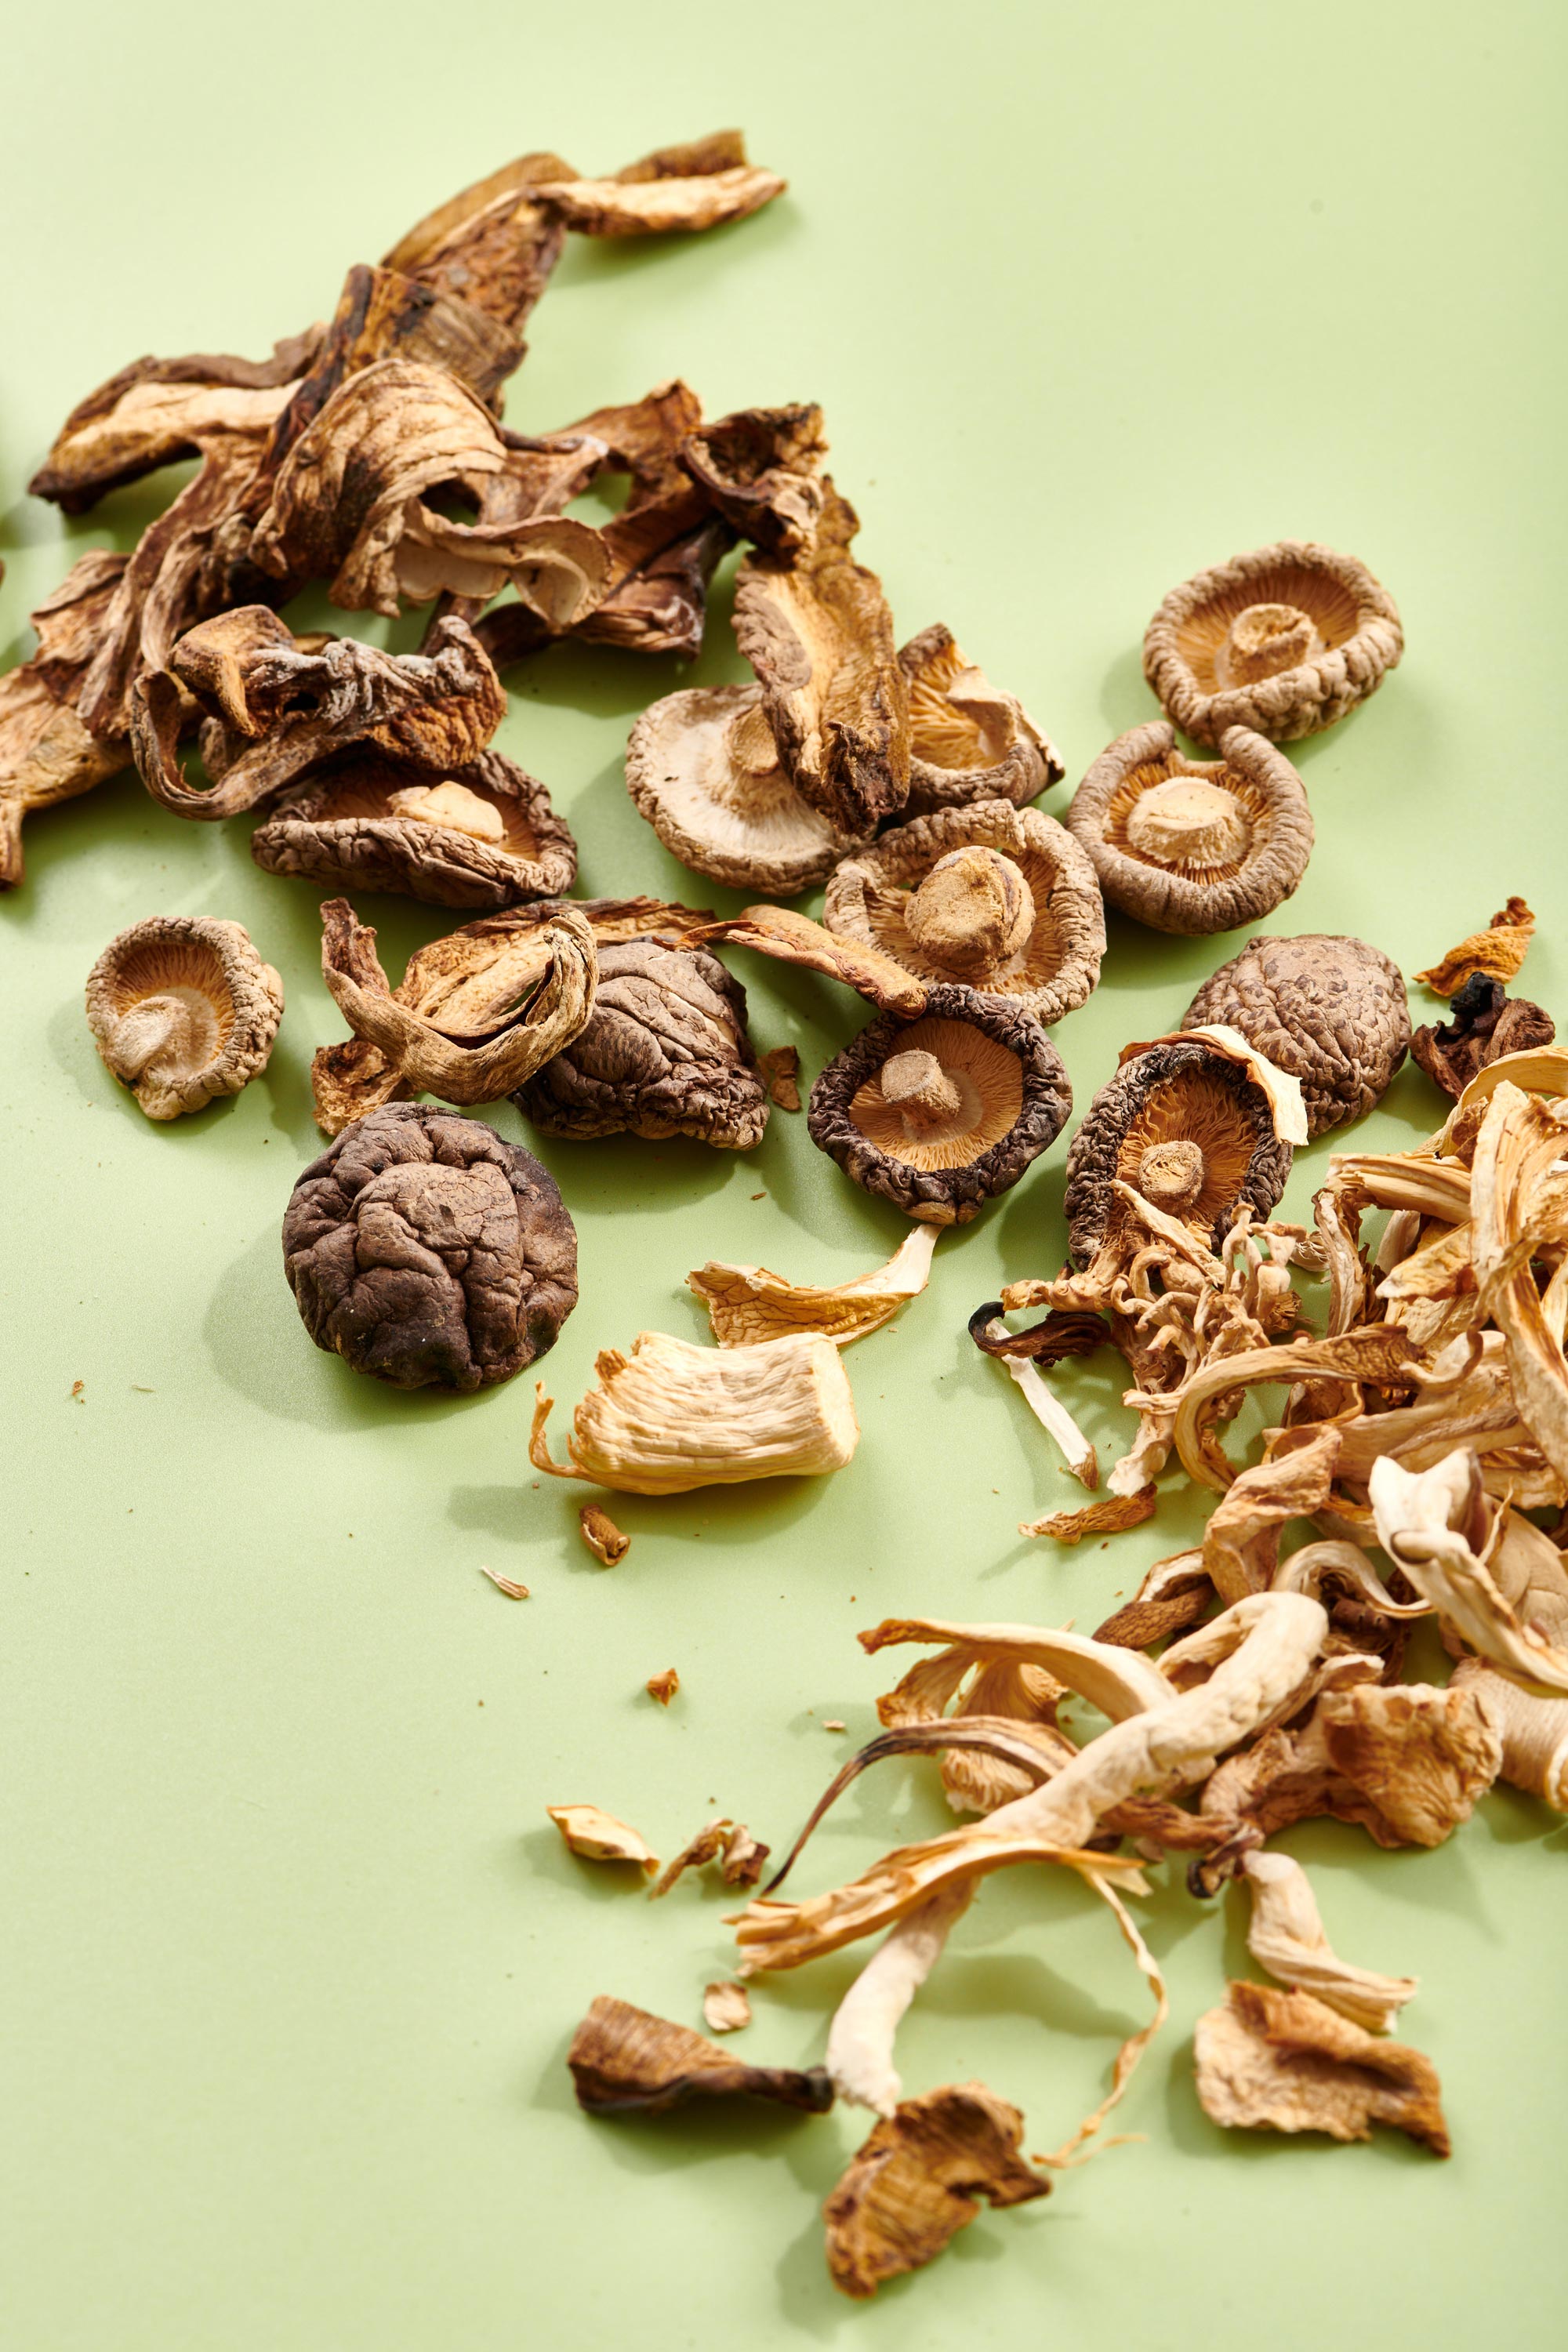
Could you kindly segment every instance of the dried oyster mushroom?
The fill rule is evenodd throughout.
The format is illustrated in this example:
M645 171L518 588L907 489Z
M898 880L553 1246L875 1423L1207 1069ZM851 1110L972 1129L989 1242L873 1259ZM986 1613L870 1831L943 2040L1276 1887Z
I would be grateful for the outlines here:
M710 1261L687 1276L688 1286L707 1307L714 1337L721 1346L746 1345L807 1328L823 1331L841 1349L881 1328L926 1286L937 1235L935 1225L917 1225L886 1265L836 1285L798 1285L763 1267Z
M833 2105L834 2090L823 2069L755 2068L736 2063L701 2035L611 1997L596 1996L576 2031L567 2058L579 2103L588 2113L658 2115L694 2097L751 2095L814 2113L824 2113Z
M834 932L876 946L923 979L963 984L1009 998L1047 1027L1083 1003L1098 982L1105 944L1103 904L1093 867L1079 843L1054 819L1000 798L941 810L895 828L840 863L828 883L823 921Z
M1219 740L1220 761L1194 763L1176 749L1173 728L1157 720L1128 731L1099 756L1081 781L1063 821L1087 851L1108 902L1152 929L1178 935L1207 935L1259 919L1292 895L1306 870L1315 835L1304 784L1289 761L1258 733L1229 726Z
M1199 742L1219 746L1226 730L1240 725L1279 743L1315 733L1336 721L1373 692L1403 654L1403 633L1395 603L1362 562L1316 543L1287 541L1241 555L1193 577L1167 595L1150 625L1143 643L1143 674L1171 720Z
M637 721L628 741L626 768L628 793L666 848L692 870L727 887L789 898L825 879L853 841L801 796L784 772L763 705L764 688L754 685L685 689L652 704Z
M1536 919L1523 898L1513 895L1493 917L1487 931L1469 935L1433 967L1417 971L1414 977L1435 994L1451 998L1467 981L1478 973L1504 983L1513 979L1521 969L1536 927Z
M1310 1139L1374 1108L1405 1059L1411 1034L1403 976L1390 958L1361 940L1338 936L1258 937L1200 988L1183 1019L1184 1029L1217 1022L1235 1028L1271 1062L1300 1082Z
M576 1234L555 1184L536 1160L479 1121L412 1104L385 1105L342 1132L296 1181L283 1223L284 1270L307 1329L320 1349L340 1354L352 1368L404 1389L437 1384L467 1392L507 1380L550 1349L577 1299Z
M1470 1689L1479 1696L1496 1722L1503 1744L1500 1779L1539 1798L1559 1812L1568 1811L1568 1697L1539 1697L1522 1688L1517 1681L1474 1658L1465 1658L1457 1665L1451 1685Z
M0 677L0 890L17 886L23 877L22 824L34 812L79 795L129 765L130 753L121 737L98 737L88 730L77 710L78 698L127 558L96 549L78 559L61 584L29 617L40 641L36 655Z
M892 1202L915 1219L941 1225L972 1220L988 1199L1008 1189L1058 1134L1071 1109L1071 1088L1059 1056L1037 1022L1027 1013L962 987L938 985L930 989L925 1012L912 1022L889 1013L876 1020L821 1073L810 1095L807 1127L813 1141L867 1191Z
M1280 1982L1320 2000L1367 2032L1386 2032L1418 1989L1417 1979L1387 1977L1344 1963L1331 1948L1305 1870L1291 1856L1259 1851L1247 1854L1243 1867L1253 1904L1247 1941L1253 1958Z
M1232 1981L1226 2007L1209 2011L1198 2022L1194 2041L1198 2094L1205 2112L1217 2124L1290 2132L1321 2131L1343 2143L1369 2138L1373 2123L1389 2124L1445 2157L1451 2153L1436 2070L1423 2053L1366 2032L1310 1994Z
M904 813L912 817L973 802L1003 799L1021 806L1064 778L1065 769L1058 751L1032 721L1016 698L993 686L983 671L969 663L944 625L935 623L904 646L897 656L909 682L910 736L910 789Z
M86 985L86 1016L105 1066L129 1088L145 1116L163 1122L200 1109L215 1098L237 1095L268 1062L283 1009L283 986L277 970L263 962L240 924L200 917L159 917L147 919L117 935L95 964Z
M1416 1027L1410 1040L1411 1057L1443 1091L1457 1099L1482 1068L1507 1055L1551 1045L1556 1035L1554 1020L1541 1006L1523 999L1510 999L1502 982L1475 971L1452 992L1447 1023Z
M546 1807L547 1816L556 1825L570 1851L587 1860L634 1863L651 1877L659 1868L658 1858L639 1833L623 1822L592 1804L572 1804Z
M885 2281L929 2263L977 2215L982 2197L999 2209L1049 2194L1051 2182L1019 2156L1024 2126L1023 2114L978 2082L943 2087L901 2103L890 2116L880 2117L824 2206L828 2271L836 2286L851 2297L869 2298Z

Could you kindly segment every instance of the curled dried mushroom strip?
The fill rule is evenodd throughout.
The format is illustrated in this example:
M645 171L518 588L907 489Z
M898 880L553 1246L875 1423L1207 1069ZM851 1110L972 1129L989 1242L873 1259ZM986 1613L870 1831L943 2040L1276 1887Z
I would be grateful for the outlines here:
M935 1226L917 1225L885 1266L835 1285L796 1285L763 1267L710 1261L688 1276L688 1286L707 1307L714 1336L721 1346L746 1345L805 1329L823 1331L841 1349L881 1328L926 1286L937 1235Z
M200 1109L214 1099L237 1095L268 1065L283 1010L283 986L278 972L261 960L242 925L213 919L185 916L151 918L117 935L96 962L86 984L86 1015L103 1064L126 1086L147 1118L163 1122Z
M1284 1985L1312 1995L1366 2032L1386 2032L1419 1987L1416 1979L1386 1977L1341 1961L1330 1946L1306 1873L1291 1856L1258 1850L1247 1856L1244 1865L1252 1904L1247 1943L1254 1959Z
M1342 2142L1369 2138L1375 2122L1399 2128L1442 2158L1451 2153L1436 2070L1420 2051L1374 2035L1307 1993L1232 1981L1226 2005L1199 2019L1194 2043L1198 2095L1206 2113L1217 2124L1289 2132L1321 2131Z
M736 2063L701 2035L611 1997L596 1996L573 2038L567 2059L580 2105L595 2115L659 2115L689 2100L749 2095L813 2113L823 2113L833 2105L833 2089L824 2071L752 2067Z
M1506 983L1516 976L1521 966L1536 927L1536 918L1521 897L1510 896L1504 908L1493 916L1488 930L1467 937L1435 966L1416 972L1415 978L1435 994L1452 998L1466 981L1477 974Z

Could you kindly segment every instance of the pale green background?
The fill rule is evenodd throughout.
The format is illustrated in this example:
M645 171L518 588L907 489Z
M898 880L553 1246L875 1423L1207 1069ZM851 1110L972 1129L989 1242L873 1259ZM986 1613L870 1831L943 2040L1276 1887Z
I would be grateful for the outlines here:
M1351 1830L1300 1832L1334 1938L1358 1961L1424 1978L1406 2030L1440 2064L1457 2152L1446 2168L1395 2137L1355 2150L1217 2133L1192 2093L1191 2025L1244 1959L1237 1897L1206 1910L1173 1889L1146 1907L1176 2009L1124 2112L1146 2144L1111 2151L1026 2212L983 2218L937 2266L859 2309L828 2289L816 2211L864 2123L739 2115L595 2126L574 2110L562 2054L587 1998L604 1989L689 2021L726 1951L721 1897L688 1883L663 1906L563 1854L543 1806L584 1798L628 1814L667 1853L717 1805L785 1841L871 1708L889 1675L852 1637L889 1612L1093 1623L1197 1522L1175 1494L1151 1529L1071 1554L1019 1540L1016 1522L1073 1497L1020 1402L962 1327L1001 1281L1060 1263L1060 1150L939 1255L930 1296L849 1359L865 1437L833 1481L616 1507L635 1548L604 1575L577 1543L574 1490L533 1491L524 1454L530 1381L466 1402L384 1391L309 1346L282 1279L277 1229L312 1131L309 1055L342 1030L318 978L315 893L253 867L244 828L182 826L125 779L28 827L26 887L2 905L6 1181L4 2086L5 2341L42 2352L449 2352L459 2346L1081 2344L1546 2346L1561 2339L1563 1833L1506 1790L1441 1853L1383 1855ZM1366 711L1299 751L1320 829L1307 880L1270 928L1360 931L1415 969L1522 887L1542 916L1531 991L1566 1014L1561 732L1562 13L1551 5L771 7L153 5L14 13L5 37L2 632L16 656L29 609L82 547L128 543L157 503L148 485L68 525L23 488L66 407L136 352L263 349L331 307L346 265L376 255L426 206L526 146L554 145L589 172L734 120L793 188L765 216L701 242L569 251L509 400L513 425L545 427L684 373L710 407L816 397L903 635L939 617L1061 740L1073 781L1111 735L1151 714L1137 645L1159 596L1195 567L1285 533L1361 553L1399 597L1411 651ZM752 1158L630 1143L542 1147L579 1223L583 1302L547 1370L570 1402L603 1345L700 1327L681 1277L708 1254L762 1259L806 1280L871 1265L901 1232L779 1115ZM1033 2147L1055 2146L1097 2092L1143 1992L1106 1918L1057 1877L991 1882L900 2042L910 2089L977 2074L1026 2108ZM117 928L158 910L238 917L285 974L289 1006L270 1070L237 1103L152 1128L98 1065L79 1010L85 971ZM514 675L504 747L546 778L581 835L585 889L713 896L663 856L624 797L619 758L635 712L682 681L738 675L723 595L699 668L566 650ZM1083 1104L1126 1039L1163 1028L1237 940L1178 943L1116 925L1101 991L1058 1034ZM892 1764L845 1801L801 1875L820 1885L945 1818L924 1767ZM761 1045L796 1040L811 1076L861 1017L844 991L738 956ZM809 2063L849 1956L763 1991L747 2055ZM1386 1147L1435 1123L1436 1097L1409 1071L1357 1140ZM1107 1446L1126 1425L1107 1358L1062 1376ZM367 900L395 971L439 912ZM1304 1214L1328 1148L1301 1154L1289 1199ZM640 1688L673 1662L684 1686L668 1716ZM532 1583L513 1606L478 1574L483 1561Z

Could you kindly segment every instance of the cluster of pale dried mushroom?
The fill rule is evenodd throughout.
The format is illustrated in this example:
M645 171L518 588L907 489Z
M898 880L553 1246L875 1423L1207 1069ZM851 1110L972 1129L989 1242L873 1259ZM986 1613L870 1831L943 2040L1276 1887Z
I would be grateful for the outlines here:
M1131 729L1091 762L1060 823L1032 804L1065 771L1041 729L935 625L900 646L810 404L708 419L683 383L529 437L500 423L500 391L566 236L702 229L758 209L783 187L726 132L587 182L553 155L529 155L459 194L345 284L336 314L255 363L217 356L135 362L78 405L32 487L69 513L180 457L201 467L129 556L91 551L36 615L38 652L0 682L0 885L20 880L22 819L134 763L155 801L187 820L255 814L258 864L333 889L396 891L475 917L416 951L395 987L347 898L323 906L322 971L351 1035L315 1055L313 1097L330 1148L297 1180L283 1226L287 1280L316 1344L386 1382L469 1390L506 1381L547 1352L578 1297L573 1220L539 1161L461 1110L507 1096L544 1133L757 1145L773 1108L800 1108L794 1049L757 1055L724 945L806 966L859 992L873 1017L811 1088L810 1136L854 1181L914 1221L889 1265L831 1286L716 1261L690 1274L716 1345L648 1333L605 1353L556 1461L541 1388L529 1452L540 1473L647 1496L847 1465L859 1436L843 1353L924 1288L938 1234L1016 1182L1068 1122L1072 1093L1048 1032L1096 988L1110 906L1158 931L1207 936L1263 920L1297 888L1314 844L1307 790L1279 745L1329 726L1376 688L1403 649L1395 605L1363 565L1316 544L1284 541L1199 574L1168 595L1146 634L1143 668L1166 717ZM970 1333L1018 1385L1089 1499L1026 1528L1069 1543L1149 1519L1170 1457L1215 1498L1202 1544L1161 1561L1094 1637L1029 1626L887 1620L861 1641L928 1652L879 1703L885 1731L839 1773L806 1831L854 1775L891 1754L930 1754L965 1826L895 1852L844 1888L789 1902L771 1885L738 1916L739 1978L795 1966L887 1928L809 2073L747 2066L689 2029L601 1998L569 2053L583 2105L609 2115L746 2093L816 2112L845 2097L879 2118L826 2208L831 2276L855 2296L931 2258L978 2208L1037 2198L1109 2114L1166 2009L1161 1975L1126 1905L1145 1864L1184 1854L1194 1893L1246 1879L1252 1955L1274 1984L1236 1982L1196 2032L1198 2095L1216 2121L1360 2138L1384 2122L1447 2152L1436 2072L1387 2031L1416 1987L1338 1958L1300 1865L1267 1843L1292 1822L1327 1813L1390 1845L1441 1843L1499 1777L1568 1811L1568 1065L1546 1013L1510 994L1534 919L1520 899L1424 974L1451 1017L1413 1034L1399 970L1354 938L1257 937L1212 976L1166 1036L1131 1044L1077 1127L1066 1167L1070 1265L977 1308ZM974 2082L902 2097L895 2029L984 1875L1019 1861L1066 1865L1104 1898L1156 1995L1155 2021L1125 2044L1110 2095L1040 2171L1024 2158L1018 2110ZM666 696L631 730L627 790L663 845L694 873L755 901L732 917L649 898L572 899L577 845L543 785L497 748L504 665L563 637L649 652L696 652L714 566L740 541L734 630L752 681ZM88 1019L106 1066L159 1121L238 1092L268 1061L284 992L237 923L184 915L143 920L110 943L88 981ZM1334 1157L1308 1227L1274 1219L1296 1148L1373 1108L1409 1050L1455 1107L1416 1150ZM1106 1479L1050 1370L1109 1344L1126 1360L1138 1432ZM314 581L345 611L431 610L418 654L291 630L276 609ZM651 1889L710 1864L727 1886L756 1887L768 1849L724 1817L703 1827ZM589 1804L550 1808L575 1853L658 1873L638 1832ZM1255 1387L1285 1391L1257 1463L1237 1471L1220 1436ZM1429 1617L1457 1664L1444 1686L1403 1678L1407 1632ZM598 1505L582 1507L583 1540L609 1567L629 1542ZM602 526L567 511L591 484L620 476L626 503ZM711 2031L748 2022L743 1982L708 1986ZM1110 1719L1086 1738L1058 1720L1073 1696ZM1327 1286L1321 1329L1309 1323L1291 1273ZM822 924L773 903L826 883Z

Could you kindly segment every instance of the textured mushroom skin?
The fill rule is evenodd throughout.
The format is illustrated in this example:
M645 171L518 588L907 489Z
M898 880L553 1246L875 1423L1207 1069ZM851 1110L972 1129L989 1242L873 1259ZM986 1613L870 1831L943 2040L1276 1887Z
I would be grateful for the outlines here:
M549 1350L577 1298L575 1232L554 1182L529 1152L507 1143L483 1122L414 1104L394 1104L353 1123L299 1177L285 1214L282 1235L286 1275L306 1327L319 1348L341 1354L353 1368L405 1390L435 1384L467 1392L509 1379Z
M1123 1136L1156 1087L1185 1071L1201 1072L1233 1091L1241 1116L1251 1123L1257 1141L1246 1174L1227 1213L1215 1222L1212 1238L1216 1248L1237 1209L1247 1204L1265 1218L1281 1197L1293 1159L1293 1147L1276 1137L1267 1098L1242 1068L1198 1044L1157 1046L1124 1065L1095 1097L1069 1147L1064 1202L1072 1257L1085 1266L1104 1237L1115 1195L1111 1192Z
M678 947L648 936L600 947L595 1009L586 1028L510 1097L526 1117L548 1133L581 1140L626 1131L651 1140L683 1135L721 1147L749 1150L761 1140L771 1106L747 1032L745 991L717 958L701 949Z
M1238 1030L1260 1053L1300 1082L1311 1139L1374 1108L1405 1059L1412 1034L1403 977L1390 957L1358 939L1330 935L1302 935L1293 938L1258 937L1200 988L1181 1022L1184 1028L1223 1023Z

